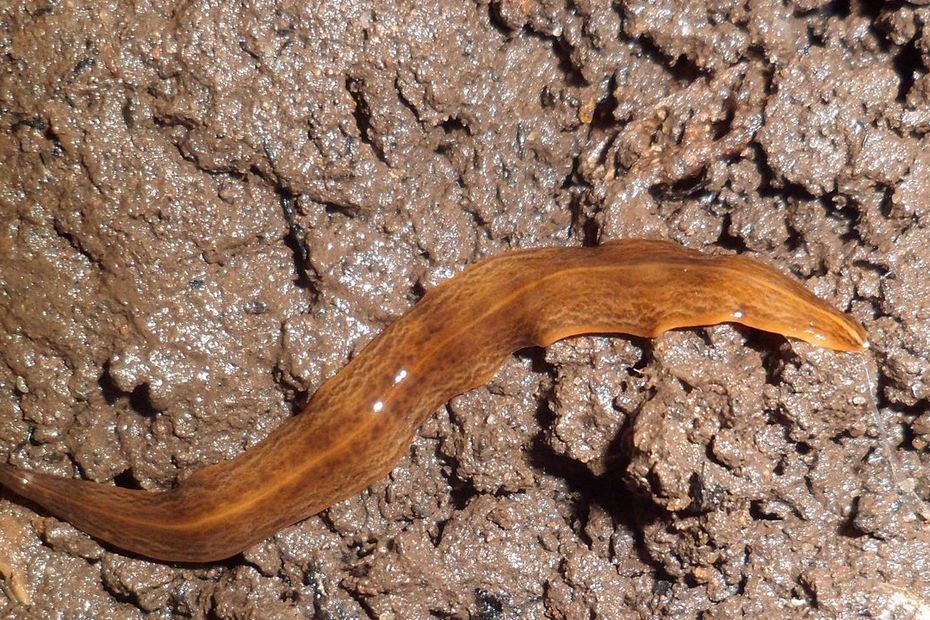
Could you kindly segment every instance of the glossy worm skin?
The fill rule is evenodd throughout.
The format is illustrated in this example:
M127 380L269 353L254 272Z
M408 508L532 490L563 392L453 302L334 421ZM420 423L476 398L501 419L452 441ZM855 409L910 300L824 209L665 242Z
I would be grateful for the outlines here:
M303 411L286 422L261 443L229 461L201 469L169 491L150 492L40 474L0 465L0 483L90 534L119 548L164 561L205 562L226 558L360 490L386 475L408 448L418 427L433 411L453 397L485 383L512 351L531 346L545 346L569 336L592 333L620 333L652 338L672 328L735 322L842 351L860 351L868 346L863 326L828 306L795 281L754 260L737 256L709 256L665 241L626 240L591 248L543 249L512 252L479 263L427 293L414 308L382 332L362 352L318 389Z

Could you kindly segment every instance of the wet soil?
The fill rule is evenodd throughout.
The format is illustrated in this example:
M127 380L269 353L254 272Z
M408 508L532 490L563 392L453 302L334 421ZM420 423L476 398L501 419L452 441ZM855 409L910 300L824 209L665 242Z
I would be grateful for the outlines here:
M927 2L543 0L440 1L436 3L154 2L8 2L0 11L0 456L21 467L145 489L165 489L202 466L235 457L297 411L302 400L430 288L480 258L515 247L588 245L621 237L662 237L696 248L752 255L798 277L821 296L865 323L873 344L871 355L839 354L732 325L676 332L657 339L578 338L512 356L487 386L454 399L424 425L409 452L387 479L225 562L203 567L171 566L120 553L11 496L0 502L0 615L7 618L542 618L923 617L930 613L930 23Z

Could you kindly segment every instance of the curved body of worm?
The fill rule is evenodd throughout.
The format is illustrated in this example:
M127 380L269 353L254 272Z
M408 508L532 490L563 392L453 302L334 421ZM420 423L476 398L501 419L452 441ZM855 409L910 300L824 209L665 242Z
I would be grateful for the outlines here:
M450 398L485 383L509 354L526 346L544 346L567 337L589 333L610 333L652 337L674 328L735 322L842 351L858 351L868 346L863 326L812 295L804 286L755 260L736 256L711 256L664 241L626 240L589 248L557 248L516 251L485 260L427 293L413 309L383 331L361 353L317 390L304 409L257 445L232 460L201 469L169 491L151 492L51 476L0 464L0 483L103 541L157 560L201 563L226 558L360 490L387 474L408 448L420 423Z

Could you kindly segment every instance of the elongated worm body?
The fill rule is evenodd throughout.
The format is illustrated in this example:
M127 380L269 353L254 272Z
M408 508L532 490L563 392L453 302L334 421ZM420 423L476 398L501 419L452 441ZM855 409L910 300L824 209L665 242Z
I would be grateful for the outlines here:
M230 461L202 468L169 491L150 492L40 474L0 465L0 483L101 540L155 559L202 563L229 557L285 527L318 512L385 476L409 447L416 429L433 411L454 396L484 384L512 351L586 333L619 333L651 338L673 328L735 322L842 351L858 351L868 346L863 326L818 299L799 283L754 260L737 256L710 256L663 241L627 240L590 248L526 250L509 253L479 263L427 293L413 309L387 328L337 374L321 385L303 411L286 422L262 442Z

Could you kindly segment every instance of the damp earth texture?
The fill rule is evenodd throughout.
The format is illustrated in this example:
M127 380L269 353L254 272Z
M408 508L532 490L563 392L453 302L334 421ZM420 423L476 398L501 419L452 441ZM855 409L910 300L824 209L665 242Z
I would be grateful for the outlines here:
M326 510L265 538L225 561L198 565L157 562L113 548L9 493L0 498L0 617L193 618L702 618L921 617L930 614L930 9L926 3L798 0L732 3L617 0L437 2L13 2L0 6L0 458L20 469L151 491L170 489L209 465L229 461L262 441L306 404L306 398L430 291L482 259L520 248L592 246L622 237L665 239L712 255L741 254L764 262L863 324L872 344L868 354L839 352L733 324L668 332L656 338L584 336L510 354L489 381L431 412L391 472Z

